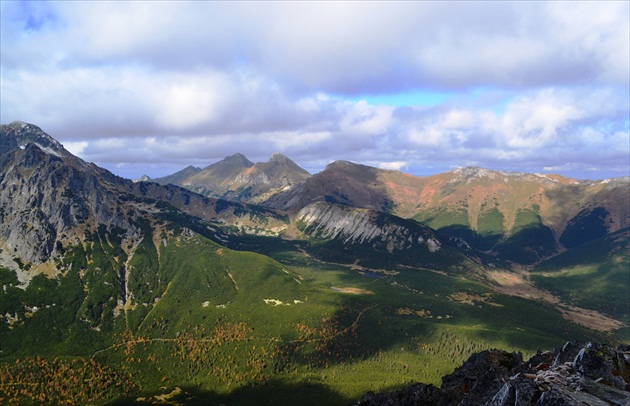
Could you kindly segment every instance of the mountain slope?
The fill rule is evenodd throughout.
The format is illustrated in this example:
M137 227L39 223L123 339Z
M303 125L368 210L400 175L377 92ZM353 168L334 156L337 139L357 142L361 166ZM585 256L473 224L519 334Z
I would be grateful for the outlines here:
M163 185L172 184L179 185L187 180L190 177L200 172L202 169L191 165L177 172L167 176L159 178L149 179L141 179L138 181L145 181L157 183Z
M306 236L312 240L311 246L304 247L309 253L324 261L349 264L374 269L384 268L391 269L402 269L406 267L435 269L453 275L462 273L472 277L480 276L482 266L464 255L461 250L452 248L449 241L422 224L380 212L321 202L317 202L303 208L295 217L295 225Z
M533 268L531 272L531 280L538 286L556 295L569 303L590 309L595 309L621 320L628 320L630 316L630 297L628 290L628 284L630 264L630 229L626 228L567 250Z
M298 211L314 201L326 201L391 213L402 217L415 219L449 236L461 238L474 248L484 251L492 251L500 258L521 263L533 263L551 255L566 247L573 247L630 225L630 177L598 181L578 181L555 175L542 175L495 171L475 167L458 169L450 172L422 178L408 175L395 171L372 168L343 161L332 163L324 170L289 191L271 197L264 204L273 208L292 211Z

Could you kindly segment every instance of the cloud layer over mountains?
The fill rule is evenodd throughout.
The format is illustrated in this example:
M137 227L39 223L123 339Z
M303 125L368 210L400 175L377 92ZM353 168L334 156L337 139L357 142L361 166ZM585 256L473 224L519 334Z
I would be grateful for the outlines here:
M165 175L190 164L205 166L237 151L254 160L265 160L275 151L282 152L313 173L337 158L423 175L467 164L532 172L553 171L569 176L597 178L628 175L630 90L629 78L630 42L629 4L625 2L272 2L1 2L1 122L21 120L37 124L80 156L128 177Z

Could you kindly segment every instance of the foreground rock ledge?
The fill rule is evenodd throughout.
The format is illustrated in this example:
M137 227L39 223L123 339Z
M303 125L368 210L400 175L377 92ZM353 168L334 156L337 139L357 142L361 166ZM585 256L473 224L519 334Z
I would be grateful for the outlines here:
M523 406L527 405L548 406L581 405L611 405L630 406L630 345L623 345L616 349L599 343L581 343L573 341L552 352L539 352L527 361L523 361L521 354L497 350L487 350L473 355L451 374L443 377L441 387L419 383L394 392L367 393L354 405L359 406L421 405L425 406L452 405Z

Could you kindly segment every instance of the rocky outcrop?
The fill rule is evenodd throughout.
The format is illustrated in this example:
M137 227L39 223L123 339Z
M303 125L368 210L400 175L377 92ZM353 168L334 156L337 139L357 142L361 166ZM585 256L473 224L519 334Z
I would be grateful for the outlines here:
M326 239L336 239L341 241L345 244L356 244L370 243L384 246L388 251L409 249L424 246L432 253L441 249L441 243L433 234L431 230L417 223L369 210L349 207L321 202L316 202L302 209L297 215L297 219L306 234Z
M24 149L29 142L36 145L41 149L49 153L59 157L66 157L72 155L56 140L47 134L37 126L27 123L17 121L4 125L0 125L0 154L10 152L17 149Z
M474 354L460 367L451 374L443 377L441 388L419 383L394 392L367 393L354 405L363 406L426 405L430 406L453 405L522 406L529 405L544 406L577 405L606 405L625 406L630 404L630 346L621 346L617 349L598 343L583 344L569 341L565 346L552 352L539 352L527 361L523 361L520 354L496 350L489 350Z

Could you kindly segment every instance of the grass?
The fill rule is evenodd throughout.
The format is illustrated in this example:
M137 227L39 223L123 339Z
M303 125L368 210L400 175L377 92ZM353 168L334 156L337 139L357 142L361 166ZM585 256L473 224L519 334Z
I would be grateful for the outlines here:
M627 273L630 268L630 259L628 255L628 228L614 234L585 243L556 256L536 267L532 272L531 279L536 285L549 291L566 301L585 308L597 310L630 324L630 298L628 294L630 290L630 281Z
M505 216L495 207L489 208L484 203L477 219L476 229L472 228L469 219L469 214L466 208L451 209L439 208L422 212L413 218L426 224L444 235L463 239L475 249L483 251L494 250L500 260L508 260L523 264L532 264L556 252L556 241L550 228L544 225L539 214L540 207L536 205L526 209L521 209L516 213L514 223L509 233L505 232Z

